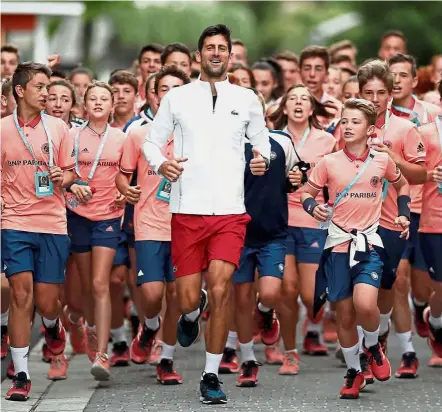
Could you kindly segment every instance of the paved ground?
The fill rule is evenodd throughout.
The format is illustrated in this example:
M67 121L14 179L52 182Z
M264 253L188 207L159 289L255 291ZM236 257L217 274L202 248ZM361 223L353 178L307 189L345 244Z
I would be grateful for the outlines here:
M343 381L345 370L333 356L318 358L302 356L300 374L295 377L283 377L277 375L278 366L263 366L260 372L260 385L256 388L235 388L235 375L223 375L224 386L230 402L221 407L203 406L199 403L198 385L200 373L204 364L204 349L201 343L186 350L180 348L177 352L176 369L183 375L184 383L179 386L164 387L156 383L154 367L132 365L125 368L113 369L113 380L107 386L99 386L89 374L90 363L85 355L72 357L70 364L68 380L52 383L45 378L49 366L40 361L41 340L32 350L30 356L30 368L32 379L31 397L27 403L8 402L3 399L8 386L8 379L2 383L1 396L2 410L9 412L103 412L135 412L142 411L163 412L220 411L239 412L254 411L302 412L385 411L394 412L405 411L440 412L442 408L441 390L442 386L442 370L426 367L429 353L425 341L415 336L416 347L421 359L420 377L416 380L398 380L394 377L385 383L377 382L366 390L357 401L342 401L338 399L338 393ZM390 359L394 368L398 367L397 344L394 336L390 343ZM264 360L263 345L257 345L258 359Z

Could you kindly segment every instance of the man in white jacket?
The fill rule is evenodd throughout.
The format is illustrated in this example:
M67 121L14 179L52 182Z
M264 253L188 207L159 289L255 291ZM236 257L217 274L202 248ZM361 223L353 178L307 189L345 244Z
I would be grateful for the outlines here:
M172 257L177 286L178 301L182 314L178 327L178 340L184 348L195 342L200 332L199 317L210 299L211 314L206 331L206 364L200 383L201 401L206 404L226 403L227 399L220 386L218 370L227 336L230 317L229 299L230 287L234 271L238 265L249 217L244 207L244 168L249 167L254 175L263 175L269 167L270 144L261 105L253 91L231 84L227 76L227 70L232 48L230 29L222 24L205 28L198 42L197 60L201 63L201 77L196 82L171 90L163 99L143 148L143 152L152 168L165 178L156 196L169 202L172 214ZM162 155L161 150L170 134L174 134L174 159L168 160ZM244 146L246 134L253 147L254 156L249 165L245 164ZM201 290L202 280L201 271L207 268L207 294Z

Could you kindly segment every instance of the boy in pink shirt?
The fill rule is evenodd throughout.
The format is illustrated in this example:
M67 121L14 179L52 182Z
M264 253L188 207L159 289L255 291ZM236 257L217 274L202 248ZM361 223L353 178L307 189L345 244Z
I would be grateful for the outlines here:
M46 88L51 72L46 66L35 63L23 63L18 66L12 78L14 96L18 106L11 116L1 119L1 166L2 170L1 217L2 257L13 303L9 315L9 336L12 356L16 373L5 399L16 401L27 401L31 386L27 364L31 331L29 327L34 303L43 318L46 342L50 351L60 362L64 362L64 351L66 340L66 333L58 317L60 285L64 282L64 273L69 253L69 240L67 233L65 203L61 189L73 183L74 173L73 145L66 124L61 120L43 114L48 93ZM65 370L61 379L67 378Z
M115 97L115 104L113 117L113 121L110 125L111 127L115 127L123 130L129 121L135 116L134 107L138 92L138 82L136 77L130 72L122 70L113 73L108 82L112 89Z
M315 314L327 296L328 301L337 302L338 335L348 370L345 383L340 394L341 398L354 399L359 397L359 392L366 384L361 368L357 327L357 319L361 321L364 335L363 349L373 370L374 375L379 381L389 380L391 373L390 365L378 341L380 314L377 306L378 290L381 284L383 263L381 257L383 249L383 243L377 231L381 214L382 198L382 179L389 181L397 192L397 197L400 211L394 222L400 228L402 237L408 236L409 199L409 187L401 172L387 154L374 152L367 145L368 137L373 133L376 116L376 110L373 104L361 99L351 99L345 102L342 119L342 131L346 146L344 150L325 156L313 170L301 199L305 211L321 222L329 222L328 236L319 269L316 275L315 296ZM319 205L314 198L325 185L328 185L330 197L328 205Z
M152 169L143 155L141 149L151 126L147 124L134 129L128 135L124 145L120 165L120 171L116 180L120 192L126 196L129 203L135 204L134 220L137 284L141 289L141 305L145 316L143 324L130 347L130 354L132 361L138 364L147 362L151 354L155 338L163 321L159 316L165 290L167 306L163 327L163 340L161 357L157 367L157 380L163 384L182 384L182 378L173 368L173 359L177 338L177 323L180 315L176 300L176 290L171 258L171 215L168 202L168 186L170 182L158 176ZM155 89L159 102L171 88L190 83L188 76L181 70L173 66L165 66L155 76ZM163 155L169 159L173 159L173 134L162 149ZM130 186L134 171L137 171L138 178L136 186ZM167 283L166 289L163 282Z

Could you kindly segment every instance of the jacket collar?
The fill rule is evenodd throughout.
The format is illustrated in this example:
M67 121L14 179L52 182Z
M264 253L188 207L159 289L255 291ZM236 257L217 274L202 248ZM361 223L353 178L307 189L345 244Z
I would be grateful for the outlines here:
M226 87L230 85L231 85L228 74L226 74L226 79L224 80L215 82L215 88L217 91L221 90ZM196 82L198 84L206 89L210 90L211 88L210 83L206 81L202 81L201 79L201 75L200 74Z

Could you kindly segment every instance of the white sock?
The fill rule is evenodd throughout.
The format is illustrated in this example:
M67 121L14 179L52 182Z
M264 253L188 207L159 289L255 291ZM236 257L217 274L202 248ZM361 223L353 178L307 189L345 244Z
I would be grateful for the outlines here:
M410 330L409 332L401 333L396 333L397 338L398 337L399 341L399 345L402 351L402 355L408 352L415 352L412 341L412 333Z
M381 336L385 334L389 329L389 325L392 311L388 312L390 313L384 314L380 313L380 322L379 333Z
M244 344L240 342L239 343L241 355L241 361L242 363L248 361L256 361L256 358L254 352L253 344L253 340Z
M345 360L347 367L347 369L354 369L357 371L361 371L359 352L359 344L357 344L352 347L348 348L341 347Z
M158 315L153 318L146 318L145 316L145 324L147 328L153 331L159 330L158 329L160 325L159 323L159 319Z
M430 310L429 321L429 322L433 328L438 329L442 328L442 316L437 317L433 317Z
M237 344L237 332L231 331L229 331L227 340L226 344L226 348L228 348L236 350Z
M364 333L362 326L358 325L357 326L358 335L359 343L359 347L360 353L363 353L363 349L362 347L363 343Z
M307 332L313 332L321 334L322 330L322 325L320 322L314 323L307 319L307 326L306 328Z
M379 331L379 327L377 330L372 332L364 330L363 331L365 342L365 347L368 348L369 348L376 345L378 343Z
M419 301L415 298L413 298L413 302L415 305L416 306L423 307L427 305L427 303L425 302L421 302Z
M118 328L112 329L110 330L113 341L113 343L127 342L127 341L124 324Z
M175 349L176 345L171 346L164 343L162 343L162 348L160 360L162 359L166 359L173 360Z
M269 308L265 306L260 302L259 302L257 306L258 306L258 310L261 312L265 313L269 312L272 308Z
M297 349L294 349L290 350L286 350L285 353L296 353L297 355L297 352L298 354Z
M204 371L204 373L212 373L218 376L219 365L220 365L222 358L223 354L214 354L207 352L206 353L206 361Z
M191 322L195 322L198 317L200 314L200 310L199 308L189 313L184 315L185 319Z
M46 328L51 328L55 327L56 323L58 318L54 319L55 320L50 320L46 318L43 317L42 319L44 324Z
M9 308L6 312L2 313L1 314L1 326L8 326L8 320L9 312Z
M85 321L86 328L87 326L88 331L93 332L97 331L96 330L96 326L95 325L91 326L86 322Z
M29 380L30 376L28 370L28 358L29 346L22 348L16 348L10 347L12 358L14 364L15 374L17 374L20 372L25 372Z

